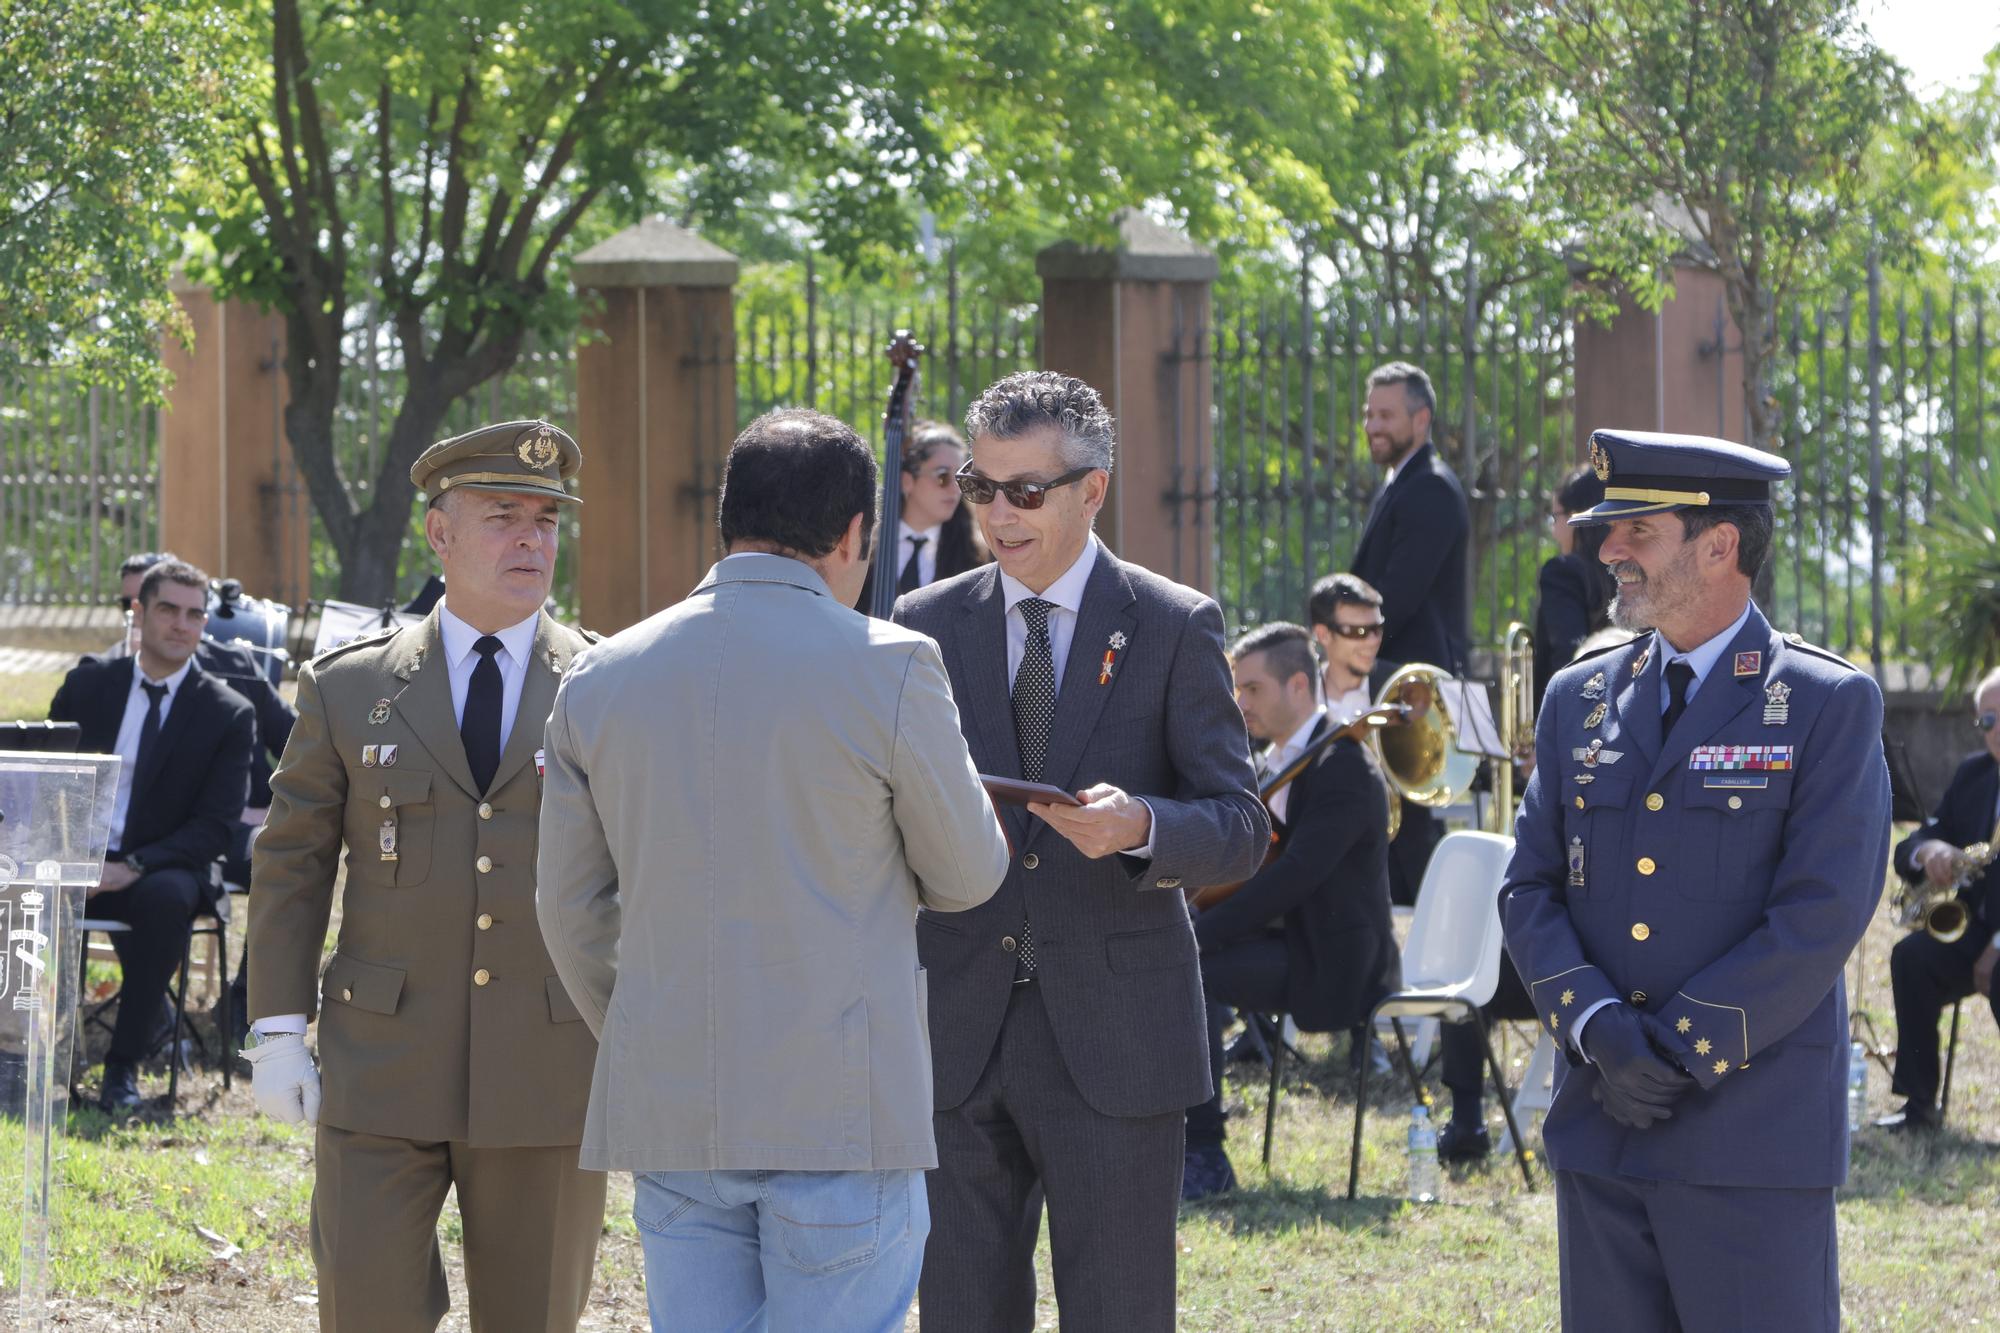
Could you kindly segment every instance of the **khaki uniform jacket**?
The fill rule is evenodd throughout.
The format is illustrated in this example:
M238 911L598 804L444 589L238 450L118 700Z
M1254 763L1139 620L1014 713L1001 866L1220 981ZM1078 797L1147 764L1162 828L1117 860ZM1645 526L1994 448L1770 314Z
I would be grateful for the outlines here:
M270 817L254 847L249 1014L318 1013L324 1121L342 1130L492 1148L580 1143L596 1043L556 976L537 925L534 898L541 779L535 763L561 674L590 638L541 616L517 712L489 794L476 792L455 719L436 611L425 622L323 654L300 671L297 722L274 778ZM347 848L347 875L337 953L321 967L342 844ZM393 764L364 765L363 746L396 746ZM395 861L383 859L384 825L393 821Z

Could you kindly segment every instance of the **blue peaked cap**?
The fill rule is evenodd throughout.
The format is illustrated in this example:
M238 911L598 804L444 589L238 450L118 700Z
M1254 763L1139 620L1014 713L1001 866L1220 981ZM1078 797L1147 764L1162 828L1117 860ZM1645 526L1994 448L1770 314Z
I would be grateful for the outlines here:
M1588 458L1597 478L1605 483L1605 500L1567 519L1571 526L1602 524L1612 520L1697 506L1771 504L1771 484L1791 476L1791 464L1776 455L1714 437L1603 429L1592 432Z

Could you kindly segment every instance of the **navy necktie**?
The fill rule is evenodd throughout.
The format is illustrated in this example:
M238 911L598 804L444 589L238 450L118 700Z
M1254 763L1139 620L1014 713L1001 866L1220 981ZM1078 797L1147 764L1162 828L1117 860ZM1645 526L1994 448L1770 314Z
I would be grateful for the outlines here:
M1012 699L1022 777L1031 782L1040 782L1056 706L1055 679L1047 620L1053 604L1031 596L1018 604L1027 628L1025 651L1013 684ZM1036 971L1031 923L1024 915L1019 942L1018 973L1023 977Z
M495 635L484 635L475 643L474 649L480 658L471 676L466 696L460 731L472 777L482 795L490 785L499 764L503 682L495 657L504 645Z
M158 739L161 728L161 713L162 705L169 691L167 685L153 683L142 679L140 685L148 697L148 709L142 724L133 771L135 779L145 772L149 757Z
M1662 717L1662 740L1668 736L1687 708L1687 693L1694 679L1694 669L1685 659L1671 662L1665 667L1665 676L1669 689L1669 703Z

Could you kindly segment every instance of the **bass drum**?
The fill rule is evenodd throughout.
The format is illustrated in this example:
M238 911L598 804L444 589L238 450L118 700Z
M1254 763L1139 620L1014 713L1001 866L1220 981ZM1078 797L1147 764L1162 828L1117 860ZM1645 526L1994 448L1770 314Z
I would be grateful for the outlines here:
M244 594L239 580L226 579L211 585L208 606L209 618L203 636L218 643L237 646L249 651L263 674L274 687L282 683L284 672L291 660L285 644L292 610L285 604Z

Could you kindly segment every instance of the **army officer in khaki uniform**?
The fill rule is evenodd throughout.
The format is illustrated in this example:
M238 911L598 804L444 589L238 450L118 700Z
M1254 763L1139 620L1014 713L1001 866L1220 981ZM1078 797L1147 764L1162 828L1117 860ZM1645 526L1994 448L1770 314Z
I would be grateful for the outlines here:
M481 1333L574 1330L588 1296L605 1203L605 1175L576 1167L596 1048L546 954L534 908L542 735L562 672L590 639L542 614L556 561L558 516L581 453L561 429L532 420L490 426L433 446L412 466L412 481L430 497L424 530L445 571L447 593L425 622L327 652L300 671L297 723L274 778L270 818L255 847L251 928L254 1095L267 1115L318 1124L312 1235L322 1329L334 1333L429 1333L449 1307L435 1224L449 1187L459 1193L471 1327ZM343 843L347 880L337 950L320 966ZM319 1005L323 1089L302 1034Z

